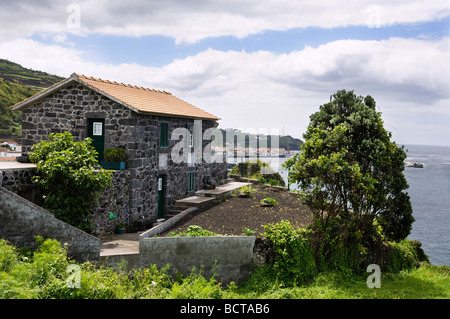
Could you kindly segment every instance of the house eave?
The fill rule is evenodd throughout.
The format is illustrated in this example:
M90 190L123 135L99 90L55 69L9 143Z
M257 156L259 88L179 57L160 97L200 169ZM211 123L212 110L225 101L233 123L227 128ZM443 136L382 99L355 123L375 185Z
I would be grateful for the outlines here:
M72 76L68 78L59 82L52 86L36 94L22 101L11 106L9 107L14 110L19 110L31 104L35 103L51 94L68 85L73 81L76 79Z

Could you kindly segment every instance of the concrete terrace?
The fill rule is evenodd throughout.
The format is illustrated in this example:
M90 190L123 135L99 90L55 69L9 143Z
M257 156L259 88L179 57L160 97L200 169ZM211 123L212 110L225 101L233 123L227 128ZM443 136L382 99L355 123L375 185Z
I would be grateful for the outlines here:
M120 255L139 254L139 238L141 235L149 237L163 232L170 227L187 214L220 197L231 193L235 190L252 183L229 181L226 184L218 186L212 190L201 190L196 192L195 195L176 201L176 206L184 207L184 210L170 218L160 222L155 226L147 231L135 233L115 234L99 236L101 243L100 257Z
M35 164L29 163L22 163L15 161L0 161L0 170L10 170L14 169L31 168L35 168L36 166Z

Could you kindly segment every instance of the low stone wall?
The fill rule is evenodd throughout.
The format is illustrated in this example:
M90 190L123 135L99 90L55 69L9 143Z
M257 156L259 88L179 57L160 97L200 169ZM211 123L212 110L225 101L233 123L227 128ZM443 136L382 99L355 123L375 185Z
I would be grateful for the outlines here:
M264 263L265 258L254 254L256 237L250 236L224 236L202 237L148 237L140 236L139 247L140 254L121 255L102 257L105 262L111 266L114 266L126 260L129 268L149 267L154 264L159 268L170 265L168 274L173 276L178 272L185 276L189 275L195 266L205 278L209 278L214 275L216 279L226 285L232 281L239 283L256 267Z
M50 238L58 240L59 242L68 244L68 252L78 261L95 260L99 258L100 252L100 240L56 218L49 212L27 200L12 192L0 186L0 238L7 240L18 246L23 247L35 248L35 243L34 236L39 235L45 238Z

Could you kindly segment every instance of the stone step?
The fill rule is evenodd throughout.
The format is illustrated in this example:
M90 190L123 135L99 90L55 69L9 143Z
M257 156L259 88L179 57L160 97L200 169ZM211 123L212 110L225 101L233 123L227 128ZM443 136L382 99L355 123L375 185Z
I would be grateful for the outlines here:
M193 196L191 196L180 200L178 200L176 201L176 205L192 207L198 207L206 204L216 199L213 197Z
M174 212L169 210L165 215L166 218L169 219L179 214L181 212Z
M193 206L189 206L176 204L172 206L171 209L168 210L180 211L180 212L185 210Z

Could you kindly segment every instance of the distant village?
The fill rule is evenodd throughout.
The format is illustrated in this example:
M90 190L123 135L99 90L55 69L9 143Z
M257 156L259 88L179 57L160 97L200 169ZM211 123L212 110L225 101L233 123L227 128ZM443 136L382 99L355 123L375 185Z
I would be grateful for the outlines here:
M9 139L0 139L0 161L15 161L17 157L21 156L22 152L22 147L20 144L13 140Z
M218 155L222 155L227 154L227 156L242 157L286 157L291 155L291 152L282 148L263 148L241 147L236 147L230 148L230 146L221 147L219 146L211 146L214 153Z

